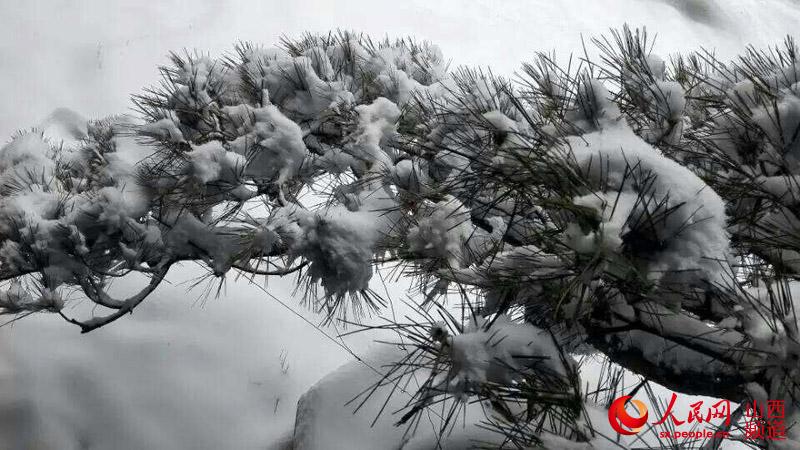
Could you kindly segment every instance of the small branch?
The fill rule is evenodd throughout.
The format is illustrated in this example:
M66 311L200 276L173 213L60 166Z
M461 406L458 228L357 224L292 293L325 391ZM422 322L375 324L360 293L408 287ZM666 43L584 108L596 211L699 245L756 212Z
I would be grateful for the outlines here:
M239 264L233 264L232 267L238 270L252 274L256 275L275 276L284 276L298 271L307 265L308 265L309 261L304 261L296 266L279 270L272 271L262 270L245 265Z
M138 293L125 300L115 300L103 293L106 297L103 301L112 305L119 306L115 312L109 315L96 317L83 321L68 317L61 311L58 313L67 321L80 327L82 333L87 333L115 321L128 313L132 313L135 308L160 285L170 268L173 262L171 261L164 264L153 276L149 284Z
M126 302L113 299L89 276L81 279L81 286L83 291L91 301L99 305L112 309L121 309Z

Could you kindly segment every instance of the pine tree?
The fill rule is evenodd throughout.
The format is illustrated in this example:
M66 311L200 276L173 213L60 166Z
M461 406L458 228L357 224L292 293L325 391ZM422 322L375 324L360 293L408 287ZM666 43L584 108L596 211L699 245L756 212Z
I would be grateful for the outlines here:
M243 43L222 59L199 53L172 54L160 85L132 98L139 117L114 117L89 123L77 146L58 145L36 130L20 133L0 150L0 311L15 320L36 312L54 312L86 333L122 318L152 294L175 264L191 260L206 266L210 277L296 275L309 304L332 320L352 323L385 307L385 299L369 287L376 271L393 270L413 280L416 306L428 321L386 325L403 337L408 354L388 369L378 385L395 385L423 370L427 377L397 421L411 430L425 409L456 398L440 426L445 433L464 400L488 404L486 426L504 435L509 449L541 444L544 436L556 435L586 445L604 440L586 419L586 407L609 407L622 369L641 376L640 390L654 382L680 393L706 395L736 402L785 400L787 426L800 416L798 323L794 307L800 272L800 69L793 40L766 51L751 49L729 64L704 51L665 60L654 55L646 32L625 27L593 42L601 56L557 63L554 55L540 54L512 80L474 69L450 70L436 46L407 39L377 41L348 31L284 40L273 49ZM581 384L580 371L587 354L602 355L609 375L594 391ZM139 276L142 290L126 298L112 297L107 286L115 278ZM800 433L789 426L787 442L749 441L754 448L800 445ZM85 318L64 307L80 298L97 306ZM684 442L680 448L717 448L719 441ZM450 313L455 303L466 312L461 319Z

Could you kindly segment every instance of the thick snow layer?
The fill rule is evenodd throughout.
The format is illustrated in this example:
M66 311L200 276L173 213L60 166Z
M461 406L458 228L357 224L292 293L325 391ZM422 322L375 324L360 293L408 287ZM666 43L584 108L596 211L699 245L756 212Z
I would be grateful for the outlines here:
M351 402L367 388L380 379L378 370L384 365L403 355L397 351L377 352L361 361L351 361L327 375L307 391L299 400L294 431L294 450L309 450L320 449L341 450L350 449L357 445L361 448L379 449L395 449L403 439L404 429L392 426L391 418L378 421L368 433L353 432L363 428L376 418L380 410L381 402L377 396L363 407L356 411L361 399ZM401 392L394 403L400 405L410 400L410 395Z
M684 205L653 226L665 244L663 249L647 254L634 256L648 258L650 277L659 278L663 273L688 271L695 277L718 283L725 281L720 262L729 258L728 237L724 202L717 193L707 187L706 183L686 167L667 157L633 133L620 116L617 106L607 100L609 93L599 85L594 85L593 92L598 104L597 109L601 117L598 122L599 130L569 139L569 147L578 165L592 183L603 181L610 194L596 193L597 198L609 194L619 206L611 217L604 213L607 206L598 207L603 225L595 240L615 249L622 243L617 241L626 218L631 226L643 221L656 205L664 204L663 208L672 208L676 205ZM648 191L638 190L637 184L648 185ZM580 197L577 204L586 205L587 197ZM645 182L652 177L652 183ZM647 199L637 198L637 194Z
M198 274L198 265L185 265L171 274L172 284L160 287L154 301L142 305L134 314L114 326L85 335L56 317L46 316L0 328L0 448L10 450L36 448L56 450L103 449L128 450L155 449L266 449L293 427L296 401L307 387L349 358L349 354L278 304L263 291L244 280L228 283L222 298L204 298L202 289L186 290ZM280 299L297 306L287 293L291 291L289 280L270 280L266 288ZM360 353L368 338L357 337L344 342ZM320 320L298 308L313 321ZM336 329L327 329L328 334L336 335Z
M405 428L392 425L399 419L398 411L404 409L418 383L412 379L404 389L394 390L391 384L380 387L366 400L362 393L380 379L382 365L403 356L402 350L384 345L372 346L364 361L351 361L332 372L313 386L300 398L293 438L294 450L343 450L358 449L381 450L425 450L435 448L438 441L444 449L457 450L502 443L497 434L479 425L486 419L481 403L474 402L467 404L452 429L439 441L439 429L434 426L438 414L447 408L432 408L429 412L431 421L426 418L422 419L416 433L406 434ZM608 423L607 412L601 408L587 405L587 417L598 434L589 444L575 442L554 435L544 434L542 440L547 450L614 450L634 445L643 447L657 442L652 432L633 437L619 436ZM675 411L676 417L686 417L690 404L701 401L708 405L711 398L683 396L676 402ZM664 399L669 400L669 391L655 385L655 393ZM721 448L725 450L737 450L743 447L734 442L726 442ZM638 381L631 377L631 387ZM616 439L620 441L610 442L606 437Z
M325 377L302 396L299 402L294 437L294 450L349 450L354 448L376 450L415 449L427 449L435 447L439 430L427 419L423 419L417 433L407 435L405 427L393 426L399 417L393 414L404 407L417 387L412 379L407 388L398 390L391 394L393 386L389 385L379 388L365 401L362 392L379 380L383 365L402 357L403 352L395 347L383 346L372 347L370 356L363 361L351 361ZM474 426L484 417L480 404L467 405L466 414L458 420L454 430L442 440L444 449L467 449L476 442L501 442L498 435ZM436 420L436 412L431 412L430 419ZM389 398L385 408L384 403Z

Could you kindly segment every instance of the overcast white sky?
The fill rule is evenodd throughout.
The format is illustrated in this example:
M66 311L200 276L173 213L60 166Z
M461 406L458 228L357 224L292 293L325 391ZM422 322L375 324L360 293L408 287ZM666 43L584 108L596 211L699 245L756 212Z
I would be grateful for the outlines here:
M515 0L295 1L171 0L162 2L90 0L0 0L0 133L5 139L15 130L38 124L56 107L67 106L91 118L129 111L129 95L158 80L157 65L164 62L167 51L194 48L217 54L230 50L238 39L273 44L280 35L342 28L367 32L375 36L411 36L436 42L453 64L490 66L495 72L509 74L537 50L580 51L580 36L590 37L627 22L659 34L657 50L663 53L706 46L729 58L750 42L760 46L779 41L800 24L800 9L787 0L686 1L682 0ZM173 277L174 284L159 291L133 318L85 337L57 319L33 318L0 331L0 448L16 448L11 440L38 436L43 448L184 449L263 448L274 436L290 429L296 397L319 377L350 357L344 351L318 335L257 288L232 281L223 297L200 306L179 282L197 275L188 267ZM277 281L269 286L270 292L293 304L288 283ZM289 378L280 372L279 355L283 351L289 352ZM366 344L358 340L349 342L360 351Z

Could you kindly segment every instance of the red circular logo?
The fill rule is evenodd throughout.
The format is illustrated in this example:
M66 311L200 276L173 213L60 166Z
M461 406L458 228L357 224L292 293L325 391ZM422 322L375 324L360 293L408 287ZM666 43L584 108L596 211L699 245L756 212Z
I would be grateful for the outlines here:
M633 435L639 432L647 422L648 414L648 409L641 400L634 399L630 396L624 396L614 400L609 409L608 414L609 422L612 428L620 434L625 435ZM629 400L633 405L640 415L640 417L633 417L626 411L625 407Z

